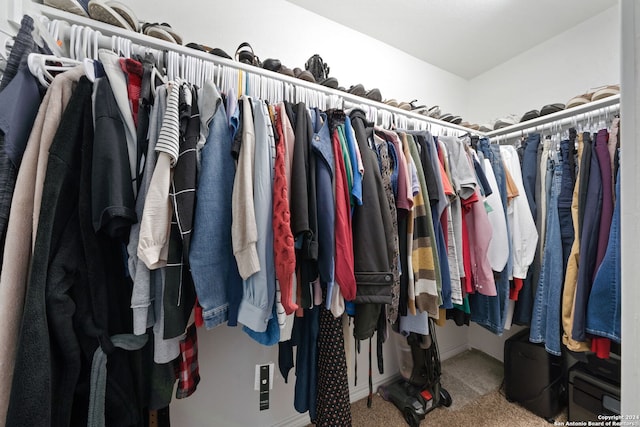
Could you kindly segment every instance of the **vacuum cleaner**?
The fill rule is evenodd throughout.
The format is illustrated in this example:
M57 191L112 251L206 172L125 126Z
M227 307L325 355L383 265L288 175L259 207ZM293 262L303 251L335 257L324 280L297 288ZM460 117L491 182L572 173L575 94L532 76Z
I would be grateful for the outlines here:
M379 387L378 392L384 400L391 402L401 411L406 422L412 427L417 427L425 417L427 413L440 406L449 407L452 403L452 399L449 393L441 386L441 364L433 320L428 318L429 335L423 335L412 333L397 346L400 354L400 369L401 379L390 384Z

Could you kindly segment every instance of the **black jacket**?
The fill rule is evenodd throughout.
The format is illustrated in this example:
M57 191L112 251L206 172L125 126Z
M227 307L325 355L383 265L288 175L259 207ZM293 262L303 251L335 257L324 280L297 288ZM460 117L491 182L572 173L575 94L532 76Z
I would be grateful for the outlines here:
M310 115L304 103L297 103L295 113L295 140L290 188L291 194L291 227L294 238L301 243L296 252L297 264L300 270L301 284L309 283L316 279L318 275L317 263L318 255L318 230L316 196L316 163L313 151L310 149L313 132ZM301 306L309 308L311 301L310 287L302 285Z
M354 333L357 339L370 338L375 330L382 304L391 304L391 288L393 276L390 266L390 261L393 250L393 228L391 214L382 181L376 153L368 145L367 125L365 114L360 110L355 110L349 115L355 133L365 170L362 182L362 192L363 204L354 206L352 223L354 251L354 266L357 285L355 326Z
M92 84L83 77L72 95L50 149L38 228L17 353L16 363L6 423L12 426L57 426L86 425L90 385L91 361L99 344L108 356L109 368L107 380L106 426L136 426L140 418L128 353L114 348L109 339L111 335L130 331L130 293L125 281L121 242L94 231L91 212L91 189L93 158Z

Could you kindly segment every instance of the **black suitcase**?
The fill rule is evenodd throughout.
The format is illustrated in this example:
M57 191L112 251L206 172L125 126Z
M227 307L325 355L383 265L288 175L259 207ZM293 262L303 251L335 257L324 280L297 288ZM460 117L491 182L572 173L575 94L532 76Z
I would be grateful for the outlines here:
M543 344L536 344L529 341L529 329L525 329L506 340L504 348L504 387L507 400L518 403L526 409L543 418L550 419L558 414L566 402L566 378L563 374L563 357L549 354L545 349Z
M589 366L583 362L579 362L573 366L569 372L569 398L568 421L602 421L604 416L611 415L620 415L620 381L618 376L617 381L608 376L599 375L594 372L593 366Z

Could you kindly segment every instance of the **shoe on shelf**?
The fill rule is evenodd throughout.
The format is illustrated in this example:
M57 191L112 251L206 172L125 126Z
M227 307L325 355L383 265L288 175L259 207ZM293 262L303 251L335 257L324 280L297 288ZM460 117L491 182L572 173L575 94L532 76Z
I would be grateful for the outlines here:
M440 118L441 114L441 110L439 106L437 105L435 105L428 109L428 116L436 119Z
M236 61L250 65L261 67L263 66L259 58L254 52L252 46L247 42L242 42L238 47L235 53L235 57Z
M282 66L282 64L280 60L271 58L267 58L262 64L263 68L271 71L278 72Z
M291 77L295 77L294 71L291 69L283 65L281 65L280 69L277 71L280 73Z
M428 114L429 110L427 106L421 106L413 110L412 111L412 112L423 115L424 116L428 116Z
M144 23L141 28L142 32L146 35L167 41L173 43L181 45L182 43L182 37L166 23L159 24L157 23ZM212 51L211 53L216 54ZM224 51L222 51L225 55Z
M228 59L232 59L225 51L219 48L212 48L208 46L191 42L185 45L185 47L188 47L193 49L198 50L212 54L216 56L222 57Z
M348 90L347 92L354 95L358 96L365 97L367 93L366 89L364 88L362 84L355 84L357 85L352 85Z
M565 109L565 105L561 103L552 103L554 104L549 104L542 107L540 111L540 116L543 116L555 113L561 111Z
M520 120L520 122L523 122L537 118L540 116L540 112L537 110L530 110L524 114Z
M383 103L388 105L392 107L396 107L396 109L399 105L397 100L393 99L388 99L390 100L385 100Z
M85 17L89 17L88 6L89 0L44 0L44 4L51 7Z
M567 109L571 108L591 102L592 100L593 93L586 93L574 97L569 100L566 105Z
M294 68L294 76L302 80L308 81L313 83L317 83L314 77L310 72L305 70L301 70L300 68Z
M339 83L337 79L333 77L329 77L319 82L322 85L333 89L337 89L339 85Z
M483 124L479 126L478 130L485 133L490 132L493 130L491 126L488 124Z
M446 114L442 114L439 118L439 120L445 121L447 122L451 122L451 121L454 117L454 115L449 113L444 113Z
M380 102L382 101L382 97L379 89L375 88L366 92L365 97L371 100L378 101L376 102Z
M515 124L515 120L514 122L510 117L507 117L499 119L494 123L493 130L496 130L504 128Z
M136 32L140 31L140 24L137 18L134 13L129 7L122 3L117 1L109 0L105 2L109 6L124 19L125 19L131 28ZM167 26L169 24L162 24Z
M130 20L137 23L137 19L128 14L127 18L123 17L113 6L118 6L119 11L127 10L129 14L130 10L126 6L114 1L104 0L90 0L88 4L88 11L89 15L92 19L122 28L132 31L137 31L137 25L131 25Z
M605 98L611 96L616 95L620 93L620 86L618 85L609 85L595 91L592 96L591 100L594 101Z
M449 122L456 125L460 125L462 123L463 119L459 116L454 115Z

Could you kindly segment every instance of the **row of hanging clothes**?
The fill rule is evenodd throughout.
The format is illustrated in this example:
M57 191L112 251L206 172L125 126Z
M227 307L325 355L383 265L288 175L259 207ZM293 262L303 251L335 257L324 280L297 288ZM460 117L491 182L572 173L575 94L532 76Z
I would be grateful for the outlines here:
M378 368L382 371L382 346L388 327L403 334L428 335L428 317L463 325L472 320L498 334L535 308L526 304L528 270L539 252L538 236L544 236L531 206L524 164L514 146L493 144L486 138L445 134L441 129L367 106L350 106L324 93L168 52L161 57L122 38L111 38L110 50L100 49L102 36L88 29L65 29L50 23L54 41L70 31L69 57L32 55L38 43L12 51L24 65L1 93L11 127L4 127L3 151L9 165L2 201L4 249L0 279L0 315L5 319L3 365L14 367L3 372L0 408L7 413L6 425L75 425L104 422L108 425L147 425L149 418L167 417L171 398L189 397L198 387L197 327L237 326L261 345L279 345L279 368L285 380L296 369L294 407L319 425L348 425L350 419L345 330L358 341L368 339L370 364L373 334L377 335ZM25 35L32 32L34 20L24 17ZM548 156L555 168L562 155Z
M575 116L567 126L552 125L541 132L535 131L516 142L522 165L525 191L540 239L533 263L526 278L513 319L516 323L531 326L530 338L531 342L544 343L549 354L560 355L563 347L575 352L593 351L599 358L608 358L612 343L621 344L620 219L619 174L620 152L618 105L613 108L595 111L590 115Z
M25 15L9 60L12 69L2 77L0 159L8 166L2 169L2 269L0 273L0 315L4 321L0 391L0 418L5 425L145 425L160 418L167 424L171 399L191 396L200 381L197 354L197 326L239 325L252 338L265 345L280 343L280 368L284 376L296 365L295 407L320 425L347 425L350 419L343 322L345 310L355 319L357 339L367 339L403 314L427 310L435 316L442 301L440 276L435 276L436 249L423 167L419 149L435 150L435 140L426 129L395 133L373 125L394 122L418 129L428 125L361 105L344 112L339 97L168 52L163 55L114 36L106 50L101 34L55 21L47 27ZM398 235L397 196L406 209L422 196L415 231ZM400 281L415 271L417 285L407 285L401 306ZM438 172L436 152L432 151L428 170ZM400 253L416 260L401 268ZM405 218L408 231L414 224Z

